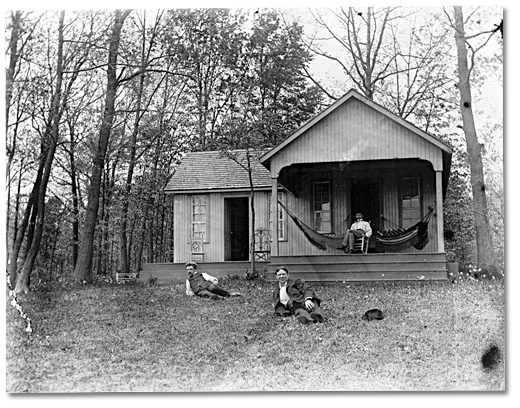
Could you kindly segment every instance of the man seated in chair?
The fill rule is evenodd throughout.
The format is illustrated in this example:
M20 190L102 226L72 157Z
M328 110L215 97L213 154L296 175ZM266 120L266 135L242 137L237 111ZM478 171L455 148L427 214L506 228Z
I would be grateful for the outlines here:
M363 220L363 214L359 212L356 215L356 222L353 223L350 229L348 229L342 242L342 246L340 249L344 250L345 253L351 253L354 247L354 241L356 237L366 239L370 238L372 231L370 224L366 221Z
M198 295L196 296L207 297L213 300L224 299L222 298L233 296L241 296L240 292L229 292L222 288L217 286L218 284L218 279L206 273L199 273L197 269L197 264L194 262L189 262L184 265L188 274L188 278L186 281L186 294L189 296Z

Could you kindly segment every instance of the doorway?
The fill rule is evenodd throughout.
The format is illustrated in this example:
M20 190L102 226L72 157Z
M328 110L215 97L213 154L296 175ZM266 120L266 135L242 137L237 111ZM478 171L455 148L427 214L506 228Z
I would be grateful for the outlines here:
M249 197L238 197L236 198L224 198L224 261L249 261Z
M365 221L370 221L371 225L373 231L379 230L380 225L380 185L379 181L372 179L357 179L351 181L351 212L350 217L351 223L355 221L355 214L359 212L363 213Z

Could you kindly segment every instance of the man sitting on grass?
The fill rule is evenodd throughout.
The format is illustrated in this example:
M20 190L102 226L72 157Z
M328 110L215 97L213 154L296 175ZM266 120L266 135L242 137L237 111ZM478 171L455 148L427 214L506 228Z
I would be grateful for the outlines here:
M289 316L294 314L299 322L303 324L310 322L323 322L322 311L320 307L320 300L315 294L311 286L302 279L290 279L287 267L278 267L276 271L276 276L278 283L277 287L273 290L273 296L275 304L275 314L283 316Z
M222 299L226 297L235 296L241 296L240 292L229 292L217 286L218 284L218 279L206 273L198 273L196 262L189 262L184 265L188 274L188 278L186 281L186 294L189 296L198 295L196 296L207 297L214 300Z

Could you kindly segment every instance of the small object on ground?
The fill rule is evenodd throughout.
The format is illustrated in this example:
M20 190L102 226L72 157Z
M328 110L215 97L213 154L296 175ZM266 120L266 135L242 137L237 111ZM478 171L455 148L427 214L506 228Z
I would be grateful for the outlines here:
M370 321L373 320L382 320L384 317L384 315L382 311L378 309L371 309L367 311L366 311L362 318L364 320Z
M243 295L239 292L230 292L230 296L234 297L241 296Z
M318 322L322 323L324 320L324 319L320 314L316 313L310 313L311 318L312 318L315 323Z
M492 345L486 350L482 356L481 361L483 368L489 370L494 369L498 363L500 359L500 350L496 345Z
M302 315L298 316L297 315L297 319L300 323L305 324L306 324L311 321L312 320L310 320L306 317Z

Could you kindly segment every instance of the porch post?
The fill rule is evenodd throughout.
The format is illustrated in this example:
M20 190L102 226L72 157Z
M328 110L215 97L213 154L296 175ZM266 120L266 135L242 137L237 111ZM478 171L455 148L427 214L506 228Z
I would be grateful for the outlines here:
M437 224L438 253L439 252L443 253L445 251L444 244L443 218L443 206L442 183L442 171L436 171L436 208L437 218L436 216Z
M278 184L277 177L272 178L271 209L271 215L272 219L271 220L272 228L271 235L272 239L271 250L271 256L278 256L279 252L278 241Z

